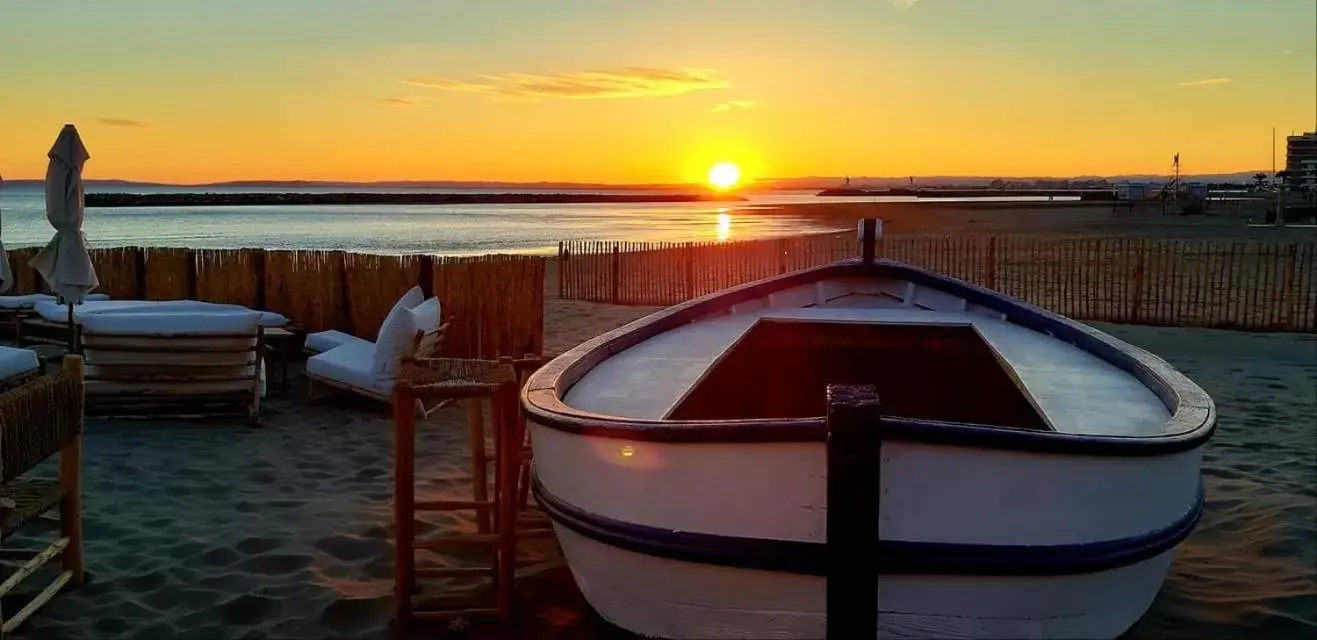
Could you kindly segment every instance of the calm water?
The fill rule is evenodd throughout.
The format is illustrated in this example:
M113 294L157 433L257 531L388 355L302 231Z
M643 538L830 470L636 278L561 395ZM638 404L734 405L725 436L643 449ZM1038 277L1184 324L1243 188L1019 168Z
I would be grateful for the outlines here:
M747 239L801 234L832 229L801 217L753 215L756 209L802 203L841 202L911 201L915 198L817 198L812 190L750 196L750 202L631 204L384 205L114 208L88 210L84 230L91 247L136 245L202 248L297 248L392 252L428 252L444 254L502 253L546 253L555 251L559 240L695 241ZM53 232L44 218L44 194L39 187L8 187L0 190L1 238L7 248L45 244ZM363 191L400 192L406 189L276 187L207 189L136 187L98 190L146 193L173 192L320 192ZM501 191L425 189L429 192L493 193Z

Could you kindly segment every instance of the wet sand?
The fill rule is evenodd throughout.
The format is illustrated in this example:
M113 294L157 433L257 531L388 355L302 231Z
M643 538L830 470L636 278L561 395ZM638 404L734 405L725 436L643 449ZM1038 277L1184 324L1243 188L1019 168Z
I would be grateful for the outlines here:
M264 428L178 422L89 421L85 445L85 528L90 584L62 595L29 622L16 637L49 640L96 638L388 638L392 568L390 420L383 405L338 401L309 404L293 393L268 400ZM1222 420L1205 462L1209 501L1206 517L1178 553L1171 576L1147 618L1129 636L1140 639L1296 638L1317 635L1317 468L1317 437L1312 428L1317 419L1317 337L1102 325L1103 329L1164 356L1215 396ZM433 626L415 637L533 637L585 639L628 637L598 620L574 590L568 571L560 568L526 581L519 590L522 613L514 633L478 623L454 635ZM465 494L467 453L464 410L449 407L418 428L419 490L431 496ZM546 307L548 349L556 351L645 314L649 310L549 299ZM470 518L444 517L432 521L438 530L471 531Z

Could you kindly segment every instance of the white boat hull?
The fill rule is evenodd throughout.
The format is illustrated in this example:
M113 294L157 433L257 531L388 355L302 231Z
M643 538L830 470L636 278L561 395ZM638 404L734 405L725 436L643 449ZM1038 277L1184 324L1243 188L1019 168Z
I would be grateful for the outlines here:
M596 611L608 622L647 637L679 639L729 639L734 638L817 639L825 636L825 579L821 577L726 567L659 558L612 547L558 525L554 529L579 588ZM880 576L878 629L882 638L1073 639L1115 638L1132 626L1148 609L1167 575L1173 553L1169 551L1130 566L1090 574L1038 577Z

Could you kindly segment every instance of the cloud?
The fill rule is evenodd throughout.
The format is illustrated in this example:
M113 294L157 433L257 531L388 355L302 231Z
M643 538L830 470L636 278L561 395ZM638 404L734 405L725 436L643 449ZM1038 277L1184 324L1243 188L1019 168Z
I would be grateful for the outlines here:
M889 0L892 4L901 9L908 8L915 4L918 0Z
M731 85L714 70L683 67L677 68L623 67L618 69L544 74L511 73L481 76L482 82L470 82L441 78L413 78L402 80L408 85L452 91L480 93L505 100L578 99L613 99L678 95L695 91L721 89Z
M745 110L757 108L759 105L756 101L750 100L733 100L718 104L708 109L708 111L717 113L722 112L726 112L734 110Z
M432 101L432 98L416 97L387 97L377 99L377 103L384 106L397 107L408 107L417 106Z
M1233 78L1217 77L1198 80L1179 82L1177 86L1186 87L1190 87L1205 86L1227 84L1233 82Z
M1291 55L1296 51L1292 48L1289 48L1279 51L1279 55L1286 56Z
M151 125L146 122L132 119L113 117L100 117L95 120L103 125L138 128L145 128Z

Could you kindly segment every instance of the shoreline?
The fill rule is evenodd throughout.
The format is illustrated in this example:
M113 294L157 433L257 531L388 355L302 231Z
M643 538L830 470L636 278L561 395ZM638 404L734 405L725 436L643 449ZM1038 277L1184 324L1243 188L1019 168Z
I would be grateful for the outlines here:
M209 206L283 206L306 205L438 205L464 204L545 204L745 202L745 197L728 194L680 194L520 193L468 194L436 193L380 193L360 192L338 193L291 193L266 192L262 193L177 193L155 194L111 193L90 193L85 196L86 208Z

